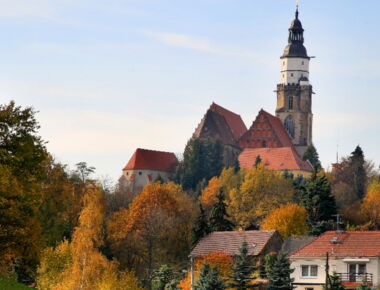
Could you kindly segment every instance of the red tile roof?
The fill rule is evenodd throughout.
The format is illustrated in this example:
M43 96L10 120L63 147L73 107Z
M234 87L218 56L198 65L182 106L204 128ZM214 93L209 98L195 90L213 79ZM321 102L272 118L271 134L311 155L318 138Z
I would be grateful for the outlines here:
M231 255L239 254L239 250L243 242L246 241L249 247L248 255L256 255L260 254L268 242L274 235L278 235L277 231L226 231L222 232L214 232L200 240L196 246L191 253L190 256L196 257L205 256L211 253L218 252L222 252Z
M125 166L123 170L152 170L170 172L174 172L175 166L179 163L174 153L158 151L143 149L138 148L133 155L126 166Z
M241 168L249 169L254 167L257 155L258 157L259 155L263 163L268 169L275 170L295 170L308 171L312 172L313 168L307 161L303 161L298 155L293 147L282 147L278 148L245 148L238 158L239 162Z
M210 105L210 110L224 116L236 140L238 140L247 130L247 128L242 119L241 116L226 109L220 106L215 103L212 103L211 107Z
M380 256L380 231L346 231L338 234L336 231L327 231L315 240L291 255L291 257L324 257L327 251L331 257L376 257ZM336 243L332 242L334 238L338 241Z

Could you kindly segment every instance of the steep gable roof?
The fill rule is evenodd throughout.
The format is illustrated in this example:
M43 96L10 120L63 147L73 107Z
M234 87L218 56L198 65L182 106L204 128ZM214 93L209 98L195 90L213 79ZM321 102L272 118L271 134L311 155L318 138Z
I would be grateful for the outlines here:
M239 162L241 168L249 169L254 167L257 156L260 156L262 162L268 169L275 170L296 170L312 172L314 168L307 161L303 161L298 155L293 147L282 147L278 148L245 148L238 158Z
M248 255L259 255L265 247L271 238L279 234L275 231L234 231L214 232L200 240L196 246L191 253L190 256L195 257L205 256L211 253L218 252L222 252L231 255L239 254L239 250L243 242L246 241L249 247L248 251Z
M175 166L179 163L174 153L150 150L138 148L133 155L123 170L153 170L169 172L174 172Z
M293 144L280 119L261 109L255 120L252 124L250 128L240 139L240 146L244 148L272 147L293 147ZM266 145L261 145L264 143Z
M240 115L239 115L224 108L213 102L211 106L210 105L210 110L219 114L223 116L226 120L231 130L231 131L235 138L235 140L238 140L247 130L247 128Z
M289 255L290 255L295 252L304 247L316 239L316 237L312 236L302 236L298 237L290 237L286 238L282 246L282 247L281 251L286 253Z
M294 253L289 257L324 257L327 252L333 257L380 257L380 231L346 231L338 234L336 231L328 231L323 234L307 245Z
M194 134L194 136L201 138L216 138L221 140L223 144L235 146L239 146L224 116L210 110L208 110L206 114L197 128Z

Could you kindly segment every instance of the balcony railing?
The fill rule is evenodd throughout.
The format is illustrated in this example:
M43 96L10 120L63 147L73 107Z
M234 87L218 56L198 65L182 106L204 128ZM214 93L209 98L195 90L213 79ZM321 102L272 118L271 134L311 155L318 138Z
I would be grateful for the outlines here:
M362 283L364 282L372 285L373 281L373 274L369 273L365 273L361 274L357 273L338 273L341 282L344 283Z

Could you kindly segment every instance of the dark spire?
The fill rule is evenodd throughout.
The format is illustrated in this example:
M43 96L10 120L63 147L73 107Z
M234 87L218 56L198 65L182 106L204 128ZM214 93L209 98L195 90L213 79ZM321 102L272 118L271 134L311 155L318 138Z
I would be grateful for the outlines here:
M287 46L282 57L299 57L308 58L306 49L303 44L304 42L303 32L304 32L301 21L299 19L298 3L297 6L295 14L295 19L293 20L289 29L288 45Z

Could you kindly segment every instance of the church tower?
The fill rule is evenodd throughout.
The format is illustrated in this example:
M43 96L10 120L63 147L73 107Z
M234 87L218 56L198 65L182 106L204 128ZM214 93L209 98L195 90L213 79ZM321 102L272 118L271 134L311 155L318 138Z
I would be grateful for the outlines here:
M288 43L281 58L281 69L280 82L277 86L277 99L276 116L280 119L289 135L300 157L302 157L307 147L312 144L312 122L313 118L312 111L312 87L309 82L309 64L310 58L304 45L303 28L299 17L298 6L295 17L289 29L289 34Z

